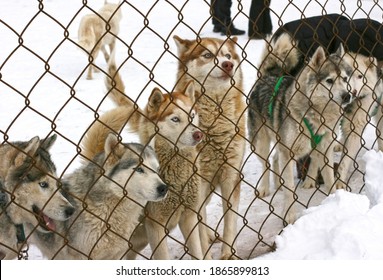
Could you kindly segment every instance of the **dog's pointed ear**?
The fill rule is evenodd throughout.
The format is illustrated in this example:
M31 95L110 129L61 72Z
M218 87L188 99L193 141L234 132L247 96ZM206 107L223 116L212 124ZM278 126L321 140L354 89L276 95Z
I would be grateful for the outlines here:
M21 166L25 161L28 157L32 157L36 152L40 145L40 138L37 136L35 136L27 142L26 146L23 150L19 152L15 159L15 163L14 161L15 166Z
M174 35L173 38L176 44L178 51L179 54L184 52L189 49L189 48L192 43L191 41L184 39L183 39L176 35Z
M319 46L310 60L309 64L313 69L317 69L321 67L325 61L326 59L326 54L323 48L324 47Z
M149 98L148 106L150 111L158 111L161 105L164 100L164 96L160 89L156 87L157 88L154 88Z
M343 44L341 43L338 48L335 54L340 57L341 57L342 59L345 54L345 52Z
M30 140L29 141L25 149L24 148L24 152L28 154L29 155L33 156L39 147L40 145L40 139L37 135Z
M57 135L55 134L53 134L53 135L43 140L41 140L41 148L42 148L48 151L49 149L50 151L50 149L57 139Z
M113 133L109 133L109 134L106 139L104 147L105 156L108 162L108 160L110 160L114 161L121 157L121 156L123 153L123 146L118 136Z
M195 84L193 80L192 80L188 82L183 92L184 92L184 95L191 99L191 100L194 104L195 100Z

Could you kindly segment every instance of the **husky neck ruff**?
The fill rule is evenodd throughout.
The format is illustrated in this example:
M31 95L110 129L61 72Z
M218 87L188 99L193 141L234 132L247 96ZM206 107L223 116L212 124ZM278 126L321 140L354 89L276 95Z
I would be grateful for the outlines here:
M303 117L303 122L308 130L310 134L311 140L311 148L314 150L321 141L324 135L325 134L319 135L315 133L314 132L312 126L306 117ZM269 103L268 110L271 120L273 120L273 116L274 106L276 99L276 98L279 93L279 89L285 76L281 76L277 81L276 86L275 84L274 90Z

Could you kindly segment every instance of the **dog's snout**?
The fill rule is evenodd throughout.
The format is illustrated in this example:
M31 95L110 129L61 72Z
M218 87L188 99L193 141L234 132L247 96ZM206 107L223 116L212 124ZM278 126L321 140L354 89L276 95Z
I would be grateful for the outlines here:
M228 61L224 61L222 64L222 68L227 72L231 72L233 70L234 66L234 64L232 62Z
M163 197L167 194L168 188L168 186L164 184L162 184L157 187L157 191L159 195L159 196Z
M358 92L356 89L353 89L351 92L352 96L355 97L356 97L356 96Z
M351 94L347 92L343 92L345 93L342 93L341 97L342 101L343 104L348 103L350 102L351 98Z
M66 207L65 212L64 210L66 217L67 218L71 217L74 213L75 212L75 208L71 206L67 206L69 207Z
M203 133L201 131L197 131L193 133L193 138L196 142L200 142L201 141L203 137Z

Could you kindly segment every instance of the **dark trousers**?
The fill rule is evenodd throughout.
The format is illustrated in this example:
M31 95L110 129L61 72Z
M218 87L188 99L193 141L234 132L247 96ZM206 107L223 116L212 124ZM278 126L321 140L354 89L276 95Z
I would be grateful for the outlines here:
M232 0L211 0L211 9L212 21L214 26L223 27L228 27L231 22L231 12Z
M271 0L252 0L250 9L249 18L249 27L248 32L250 37L257 36L263 36L272 33L272 24L270 14L270 8L269 10Z

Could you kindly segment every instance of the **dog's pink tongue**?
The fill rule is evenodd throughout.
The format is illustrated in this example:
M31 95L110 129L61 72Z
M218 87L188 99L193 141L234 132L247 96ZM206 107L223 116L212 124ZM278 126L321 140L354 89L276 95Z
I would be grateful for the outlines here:
M51 231L55 231L56 230L56 226L53 220L52 219L45 215L43 215L44 220L46 227L50 229Z

